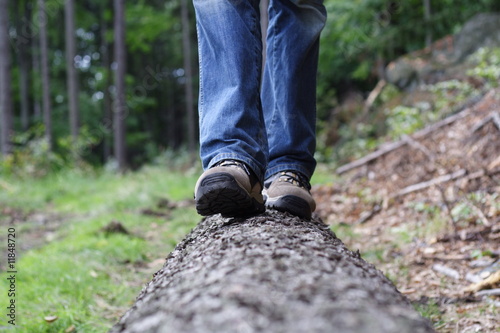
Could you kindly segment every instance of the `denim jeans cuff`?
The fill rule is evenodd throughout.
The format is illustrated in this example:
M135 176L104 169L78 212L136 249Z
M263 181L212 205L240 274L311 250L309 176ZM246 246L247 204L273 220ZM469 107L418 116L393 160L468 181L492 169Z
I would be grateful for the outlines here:
M207 168L210 168L217 163L223 160L231 159L239 161L244 163L254 172L257 177L257 178L263 185L263 173L257 163L253 160L247 157L232 153L223 153L216 155L210 162Z
M277 173L284 171L295 171L300 173L305 176L309 181L312 176L312 173L307 169L302 166L302 165L290 163L286 163L288 164L283 164L277 165L266 170L265 177L264 179L267 179Z

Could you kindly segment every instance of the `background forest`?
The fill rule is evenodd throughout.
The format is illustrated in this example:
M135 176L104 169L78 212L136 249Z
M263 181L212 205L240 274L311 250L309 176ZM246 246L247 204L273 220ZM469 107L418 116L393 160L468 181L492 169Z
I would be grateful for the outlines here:
M1 0L2 47L0 53L2 68L1 139L4 172L12 172L24 165L44 173L56 168L84 161L93 165L105 165L135 168L154 159L168 151L197 151L197 62L196 33L193 7L187 0L173 1L142 0L133 2L115 1L65 1L61 0L13 1ZM337 130L337 140L326 140L320 134L321 157L325 162L349 157L332 155L325 145L334 146L336 152L346 141L341 127L357 119L355 113L337 115L332 123L332 111L354 91L366 97L384 75L384 67L399 56L422 48L447 34L457 32L463 23L476 13L500 10L500 4L493 0L390 1L384 0L365 0L349 1L327 0L328 21L322 37L318 90L318 116L320 133L327 127ZM384 135L367 131L368 136Z

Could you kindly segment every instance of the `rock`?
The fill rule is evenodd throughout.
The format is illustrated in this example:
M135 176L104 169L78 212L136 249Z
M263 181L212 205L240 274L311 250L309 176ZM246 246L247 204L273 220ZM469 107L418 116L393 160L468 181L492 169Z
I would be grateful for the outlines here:
M462 61L481 47L500 47L500 13L482 13L476 15L468 21L454 38L454 50L452 58L452 61L457 62Z
M463 62L467 57L482 47L500 47L500 13L484 13L476 15L467 22L465 24L459 33L453 36L447 36L433 43L432 47L416 51L395 60L388 64L385 71L385 78L388 83L395 85L400 89L411 90L419 84L431 82L433 76L441 76L449 67L456 66Z

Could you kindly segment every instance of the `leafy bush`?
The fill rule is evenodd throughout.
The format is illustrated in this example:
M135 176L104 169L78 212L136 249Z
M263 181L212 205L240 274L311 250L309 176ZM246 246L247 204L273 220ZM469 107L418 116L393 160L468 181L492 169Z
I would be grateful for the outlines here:
M475 67L467 72L468 75L484 79L492 87L498 87L498 79L500 76L500 48L481 48L470 56L468 60L474 64L475 64Z

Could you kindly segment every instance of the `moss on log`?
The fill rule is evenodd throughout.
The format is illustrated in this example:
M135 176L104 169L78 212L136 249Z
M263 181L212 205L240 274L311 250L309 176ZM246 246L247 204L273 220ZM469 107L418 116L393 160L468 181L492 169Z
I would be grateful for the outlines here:
M247 219L225 218L217 215L204 219L174 250L168 257L164 266L141 292L133 306L111 330L112 333L177 332L360 332L392 332L403 333L434 332L430 323L416 312L405 298L383 274L372 265L360 258L359 253L349 251L327 226L318 219L307 221L282 213L269 211L264 214Z

